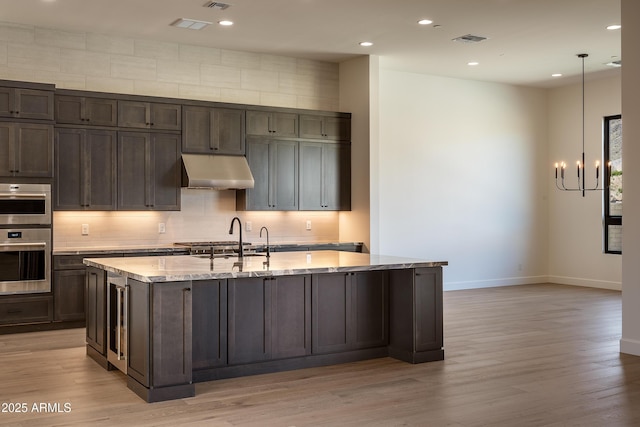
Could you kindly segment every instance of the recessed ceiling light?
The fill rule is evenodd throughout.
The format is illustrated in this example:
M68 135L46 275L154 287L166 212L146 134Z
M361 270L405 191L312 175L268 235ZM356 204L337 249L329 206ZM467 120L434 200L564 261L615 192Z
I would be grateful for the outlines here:
M433 21L428 19L422 19L416 22L421 25L429 25L433 23Z
M180 18L169 25L174 26L181 28L185 28L195 30L199 30L207 26L212 24L211 22L195 20L194 19Z
M372 42L364 41L362 42L360 42L359 45L365 47L369 47L373 45L373 43Z
M479 65L479 62L473 61L472 62L468 62L468 65L471 66L475 66Z
M621 29L622 26L618 24L613 24L615 25L610 25L605 28L608 30L616 30Z
M232 26L233 24L233 22L229 20L222 20L217 22L219 23L218 24L222 26Z
M554 77L560 77L563 75L560 73L555 73L550 76Z

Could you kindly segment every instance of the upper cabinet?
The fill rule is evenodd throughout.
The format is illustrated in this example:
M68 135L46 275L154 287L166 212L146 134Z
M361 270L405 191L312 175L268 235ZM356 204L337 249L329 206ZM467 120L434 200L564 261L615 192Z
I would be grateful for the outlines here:
M200 154L218 154L245 155L245 111L241 109L219 108L184 105L183 113L182 152Z
M300 131L299 129L300 138L307 139L317 139L339 141L349 142L351 139L351 122L349 118L320 115L315 115L305 114L300 116Z
M298 138L298 114L292 113L261 111L257 111L247 110L247 135L266 136L282 138L287 137Z
M180 210L180 135L174 134L137 132L118 132L118 163L117 167L118 179L118 210Z
M53 176L53 148L54 128L50 124L0 122L0 177L28 177L49 178Z
M350 144L333 143L300 142L299 153L299 210L351 210L351 167Z
M178 131L182 129L181 118L181 105L149 102L133 101L128 101L122 100L118 102L118 126L121 127L160 130L174 130Z
M54 120L54 92L46 90L28 89L13 87L4 87L0 86L0 117L41 120Z
M56 96L55 103L55 118L57 123L62 124L73 124L99 126L107 126L112 127L117 126L118 122L117 109L117 100L113 99L96 98L77 96Z

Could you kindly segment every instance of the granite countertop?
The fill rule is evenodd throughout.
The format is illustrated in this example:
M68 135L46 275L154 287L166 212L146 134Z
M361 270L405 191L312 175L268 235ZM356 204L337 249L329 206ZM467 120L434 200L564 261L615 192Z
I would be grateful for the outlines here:
M171 244L162 244L153 246L146 245L134 246L106 246L84 247L71 247L57 248L53 250L53 255L73 255L96 254L113 254L142 253L146 252L155 254L159 253L188 252L188 247ZM362 242L342 242L328 241L326 242L282 242L270 243L270 248L275 249L279 249L285 247L304 247L325 246L356 245L362 245ZM258 250L263 250L267 245L263 243L252 243L249 249Z
M427 267L436 267L448 265L448 261L431 261L409 258L329 250L329 251L293 252L278 252L271 254L267 264L267 257L263 255L255 256L247 256L240 260L236 257L210 259L207 255L184 256L152 257L87 258L83 261L85 265L95 267L143 282L160 282L255 277L264 277L335 272L350 272Z

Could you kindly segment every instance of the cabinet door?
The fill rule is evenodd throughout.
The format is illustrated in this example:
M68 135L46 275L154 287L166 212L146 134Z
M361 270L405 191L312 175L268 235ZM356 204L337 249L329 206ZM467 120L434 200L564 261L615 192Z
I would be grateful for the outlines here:
M72 124L86 124L85 119L85 97L69 96L55 96L55 119L57 123Z
M60 321L85 320L85 270L77 270L53 271L53 277L54 321Z
M84 103L84 123L95 126L117 126L117 101L112 99L90 98L85 98Z
M16 128L14 124L7 122L0 122L0 176L11 177L15 175L16 166L15 143L15 134ZM5 88L0 88L0 89L7 89Z
M312 275L312 350L314 354L341 352L351 349L352 345L353 326L352 315L352 297L350 276L345 273L330 273Z
M270 193L271 193L270 202L272 209L279 210L298 210L298 143L295 141L272 141L270 144L270 170L269 168L271 183Z
M213 138L213 117L211 109L206 107L192 106L184 106L183 111L182 151L185 153L205 153L209 154L214 153L215 148Z
M127 374L138 382L146 387L150 387L150 321L150 294L149 292L150 284L130 279L127 280L126 295L128 301L127 306L127 343L128 347Z
M147 129L151 127L151 115L150 106L148 102L126 101L118 101L118 126L121 127L138 128Z
M415 308L416 328L416 351L440 350L443 346L442 299L442 284L441 269L437 268L420 268L415 270L415 292L416 304Z
M150 128L160 130L176 130L178 131L182 129L182 122L181 105L176 104L150 103Z
M56 129L55 166L55 190L54 209L59 210L114 210L116 206L116 131L68 129Z
M14 107L15 103L14 98L14 89L7 87L0 87L0 117L13 117L15 109Z
M300 276L284 276L268 279L271 283L271 296L272 308L271 321L272 359L311 355L311 277L307 275Z
M386 271L373 271L352 273L352 295L354 315L354 323L353 336L355 348L364 348L384 346L388 345L388 288Z
M215 141L214 148L217 154L241 155L245 155L245 114L244 110L228 109L214 109L214 131Z
M131 132L119 132L118 137L118 209L127 210L179 210L180 172L179 164L180 148L180 136L173 134L154 134Z
M151 333L152 378L150 386L159 387L191 383L192 374L192 301L191 282L167 282L158 284L142 284L148 286L152 286L152 329ZM131 309L136 310L135 304Z
M54 93L51 91L24 89L16 89L16 104L17 112L16 116L25 119L52 120L54 119Z
M346 142L350 141L350 132L351 120L347 118L316 115L300 115L300 138L317 139L338 141L342 141Z
M237 197L242 197L243 193L246 200L246 210L272 210L270 190L271 186L270 181L269 142L262 140L254 140L247 143L247 153L246 158L255 181L254 188L242 192L238 192Z
M279 137L298 137L298 115L293 113L283 113L263 111L247 111L247 135Z
M106 333L107 329L106 322L106 271L91 267L88 267L85 271L86 284L85 293L86 300L85 304L86 308L86 339L87 343L102 355L106 355Z
M300 210L350 210L351 191L350 144L300 142L300 180L299 184Z
M28 177L53 177L53 151L54 129L52 125L20 123L16 125L15 138L17 162L15 176Z
M192 282L192 296L193 354L193 369L197 370L227 365L227 280L201 280Z
M260 278L244 278L240 279L228 279L228 358L229 364L238 364L268 360L271 356L271 297L271 281Z

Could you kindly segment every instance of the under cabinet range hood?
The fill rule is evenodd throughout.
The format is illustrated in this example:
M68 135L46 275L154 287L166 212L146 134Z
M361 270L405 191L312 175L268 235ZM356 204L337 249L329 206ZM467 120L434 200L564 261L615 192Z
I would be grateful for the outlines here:
M245 156L218 155L195 154L182 154L182 186L190 188L202 188L222 190L233 189L245 189L254 187L254 179Z

